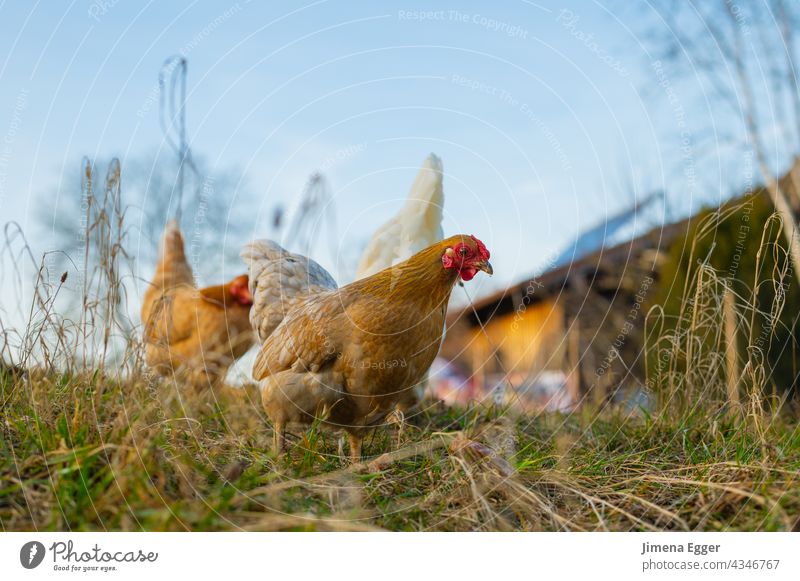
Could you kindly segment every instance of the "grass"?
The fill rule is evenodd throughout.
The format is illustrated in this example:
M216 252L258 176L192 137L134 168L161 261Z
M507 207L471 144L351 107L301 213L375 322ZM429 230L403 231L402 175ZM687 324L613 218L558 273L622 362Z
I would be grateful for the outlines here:
M83 187L87 202L84 259L69 276L79 275L78 313L69 317L59 297L68 275L51 277L45 259L33 268L38 274L25 330L8 329L0 319L0 483L0 524L3 530L85 531L90 530L342 530L463 531L800 530L800 410L768 373L762 354L773 336L754 332L756 314L777 321L784 304L778 291L769 306L736 291L705 262L686 280L680 309L667 320L663 309L655 306L647 316L644 386L654 407L629 413L607 402L585 404L570 414L526 414L492 406L449 409L427 403L402 426L379 427L364 443L365 462L352 466L341 458L339 436L314 427L294 434L287 455L276 457L270 451L272 434L255 387L199 392L152 376L143 364L136 323L128 319L124 211L120 202L120 165L112 163L102 196L93 195L93 170L86 165ZM772 269L752 286L781 288L790 272L785 267ZM6 255L33 257L26 245ZM779 247L762 239L762 247L774 252ZM20 281L22 270L16 262L12 271ZM786 265L786 257L778 254L774 264Z
M768 422L763 440L724 414L714 418L698 411L675 422L607 411L530 417L479 407L466 410L439 410L435 404L405 425L399 447L395 427L383 427L365 442L365 463L353 467L339 457L338 435L314 428L296 434L288 455L277 458L268 450L272 435L252 386L236 393L184 393L168 382L149 385L145 376L118 381L99 375L70 376L54 373L22 377L6 373L1 381L4 404L0 448L0 520L4 530L392 530L793 530L800 514L800 429L780 416Z

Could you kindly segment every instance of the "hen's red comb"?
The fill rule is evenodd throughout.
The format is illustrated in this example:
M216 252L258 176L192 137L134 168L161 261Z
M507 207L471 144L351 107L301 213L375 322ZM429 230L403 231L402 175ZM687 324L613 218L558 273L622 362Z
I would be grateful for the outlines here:
M472 240L473 239L477 246L482 259L487 260L490 258L490 253L486 247L483 242L478 239L473 235L471 235Z

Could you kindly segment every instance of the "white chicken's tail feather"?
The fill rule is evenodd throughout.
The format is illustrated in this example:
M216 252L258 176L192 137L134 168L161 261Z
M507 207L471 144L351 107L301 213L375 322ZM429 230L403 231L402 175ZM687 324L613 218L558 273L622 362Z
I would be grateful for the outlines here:
M443 167L441 159L432 152L424 161L411 187L409 195L402 212L417 216L424 213L434 219L438 218L435 224L440 224L444 202L443 185Z
M442 223L444 202L443 183L443 168L441 160L432 152L425 160L414 181L405 204L399 213L375 232L366 247L359 262L356 278L360 279L395 265L409 258L421 250L443 239Z

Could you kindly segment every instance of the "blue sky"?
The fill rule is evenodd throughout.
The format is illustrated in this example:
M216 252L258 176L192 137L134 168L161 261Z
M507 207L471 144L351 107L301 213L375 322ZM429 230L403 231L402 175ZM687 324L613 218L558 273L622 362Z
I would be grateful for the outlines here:
M127 160L165 150L155 99L158 72L165 58L182 51L189 60L189 131L194 152L208 160L211 169L235 167L242 172L256 199L238 200L236 191L224 192L232 204L247 203L247 213L256 217L255 237L277 203L292 204L310 172L324 166L333 191L341 246L362 245L375 228L399 209L420 163L430 151L442 157L445 169L446 233L476 233L492 251L496 276L472 286L473 295L516 281L540 267L574 238L577 232L628 206L654 189L666 189L673 213L686 214L724 194L689 183L674 106L660 88L641 30L647 8L633 10L615 2L441 2L359 3L330 0L310 3L142 2L99 0L88 3L0 3L0 137L6 135L0 166L0 218L18 221L32 238L35 252L47 251L49 242L36 217L36 206L75 191L79 159L121 157L124 177ZM689 128L714 111L681 100ZM333 270L328 251L319 247L316 258ZM703 183L716 183L716 173Z

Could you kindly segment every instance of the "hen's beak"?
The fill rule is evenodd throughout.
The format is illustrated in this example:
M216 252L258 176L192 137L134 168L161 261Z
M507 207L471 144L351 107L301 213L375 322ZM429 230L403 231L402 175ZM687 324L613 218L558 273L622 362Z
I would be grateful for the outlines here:
M491 265L488 261L483 261L475 265L478 269L483 271L490 275L493 275L493 269Z

